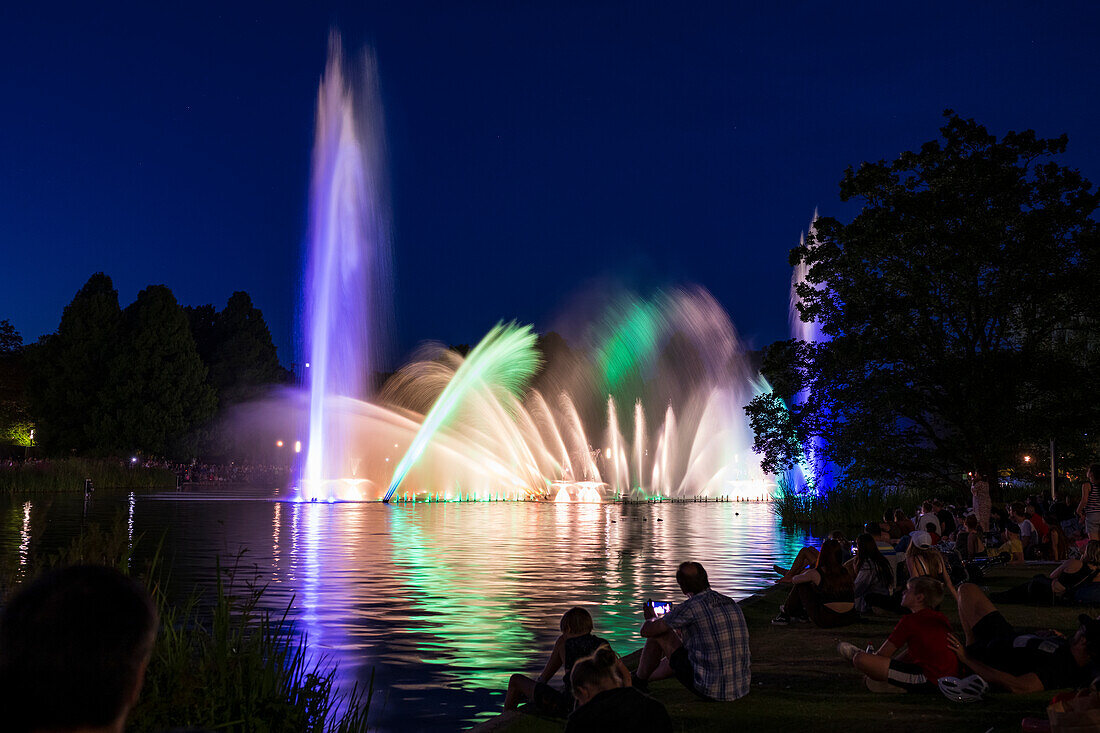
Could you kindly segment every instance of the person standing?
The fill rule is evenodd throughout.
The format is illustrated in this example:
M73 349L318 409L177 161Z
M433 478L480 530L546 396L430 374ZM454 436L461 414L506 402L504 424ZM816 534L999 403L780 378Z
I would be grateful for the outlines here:
M1093 540L1100 539L1100 487L1097 486L1097 482L1100 477L1100 464L1094 463L1089 468L1087 474L1087 481L1082 484L1082 496L1077 509L1077 514L1084 521L1085 529L1088 539Z
M983 532L990 532L991 500L991 492L989 481L985 474L975 471L972 476L971 487L974 513Z

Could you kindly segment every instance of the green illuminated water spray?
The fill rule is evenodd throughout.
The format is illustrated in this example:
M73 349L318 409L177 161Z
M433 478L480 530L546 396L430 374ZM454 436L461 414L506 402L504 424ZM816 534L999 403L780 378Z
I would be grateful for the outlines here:
M383 502L388 502L411 469L424 453L434 436L448 423L472 392L485 389L497 392L508 392L518 397L540 365L535 345L536 338L530 327L498 323L469 354L432 406L413 440L397 466L390 484L383 498Z

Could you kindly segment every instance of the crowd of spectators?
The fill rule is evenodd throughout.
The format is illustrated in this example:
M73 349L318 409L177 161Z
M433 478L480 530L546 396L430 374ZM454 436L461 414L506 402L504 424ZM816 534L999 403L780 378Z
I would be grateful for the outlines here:
M170 470L176 476L178 485L196 484L201 485L233 485L273 486L285 483L289 475L289 469L285 466L269 464L242 462L216 463L175 463L162 459L130 457L132 458L106 459L122 467ZM24 458L8 457L0 461L0 470L22 470L28 467L49 468L52 460L32 457Z
M177 476L181 484L244 484L262 486L278 485L289 477L288 467L275 465L232 462L228 464L195 463L191 464L173 464L168 466Z

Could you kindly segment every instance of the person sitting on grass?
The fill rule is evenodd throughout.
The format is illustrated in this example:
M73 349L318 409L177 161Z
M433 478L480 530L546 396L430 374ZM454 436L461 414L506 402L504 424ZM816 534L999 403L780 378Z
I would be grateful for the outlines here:
M844 565L853 578L856 611L865 612L870 610L867 596L872 593L884 598L892 593L895 580L893 567L880 551L878 543L869 532L857 536L855 556Z
M677 568L676 581L688 600L675 606L662 617L652 617L653 611L647 604L645 611L647 619L641 628L641 636L646 639L635 675L641 689L645 691L647 682L675 676L688 690L705 699L728 701L739 699L749 693L751 679L749 637L743 614L737 601L711 590L705 569L698 562L684 562Z
M852 577L841 563L839 542L830 538L823 543L815 568L807 570L792 579L793 587L779 613L772 621L773 625L787 626L794 620L805 622L812 620L819 628L832 628L848 625L857 621L859 617L855 607L854 583Z
M906 516L905 512L900 508L896 508L894 511L894 518L902 536L906 536L910 533L917 530L914 522Z
M816 567L819 558L820 550L812 546L806 546L800 549L789 568L785 568L777 564L773 564L773 570L782 576L775 582L779 584L788 584L792 582L794 577L799 575L809 569ZM838 561L842 564L850 559L851 554L846 547L843 533L838 530L833 530L826 539L836 540L836 549Z
M504 710L515 710L521 702L530 700L538 712L557 717L565 717L572 711L574 704L571 689L571 671L576 661L591 654L602 645L608 645L607 641L592 634L593 626L592 616L583 607L573 607L563 614L559 625L561 633L557 640L541 674L534 680L522 674L513 674L510 679L504 703ZM550 686L549 682L560 668L564 668L563 676L564 688L560 691ZM625 686L631 684L630 673L620 660L616 670Z
M893 567L900 558L897 553L896 546L888 532L883 529L880 523L874 522L868 522L864 528L864 532L871 535L874 540L879 551Z
M993 685L1018 694L1087 686L1092 679L1092 663L1100 658L1100 622L1084 614L1078 616L1079 628L1071 640L1067 640L1061 633L1051 630L1034 634L1018 634L985 594L975 584L967 583L960 587L958 610L964 639L951 635L947 642L961 663Z
M966 532L960 531L955 547L960 551L960 555L966 560L971 560L977 557L985 556L986 550L983 534L979 529L977 517L971 513L962 521Z
M867 687L874 692L930 692L936 690L936 682L941 677L956 676L959 662L947 643L952 626L946 616L933 609L943 601L944 585L932 578L923 576L908 580L902 596L902 604L910 613L903 616L887 639L876 652L866 652L847 642L841 642L837 648L839 653L852 662L855 668L864 674ZM904 646L907 650L902 654L897 654Z
M937 532L936 525L932 522L926 522L923 530L930 536L930 542L931 546L935 546L939 544L941 540L941 535Z
M617 667L621 662L608 645L599 647L592 655L579 660L573 665L571 677L572 690L578 706L570 715L565 729L566 733L592 733L621 731L625 733L638 733L643 730L658 733L672 733L672 722L664 705L631 686L623 686Z
M940 552L931 546L931 536L926 532L915 532L911 534L911 541L905 550L904 573L899 580L906 580L921 577L930 577L943 583L953 597L956 591L951 579L948 565ZM892 595L885 596L875 593L866 594L866 600L870 606L894 613L908 614L909 610L901 603L905 587L903 582Z
M102 733L122 733L129 713L137 701L155 641L159 617L146 589L112 568L79 564L48 573L24 585L8 602L0 618L0 689L5 696L3 730L19 733L36 731Z
M1019 537L1020 529L1016 524L1011 523L1006 524L1002 534L1004 542L996 548L987 550L987 556L991 558L1006 557L1009 564L1021 564L1025 563L1024 548Z
M1009 521L1018 527L1019 537L1025 556L1032 555L1039 544L1038 534L1034 525L1026 516L1024 503L1018 501L1007 505Z
M882 520L879 524L880 530L888 534L889 540L892 544L904 534L894 518L894 509L887 508L883 514Z

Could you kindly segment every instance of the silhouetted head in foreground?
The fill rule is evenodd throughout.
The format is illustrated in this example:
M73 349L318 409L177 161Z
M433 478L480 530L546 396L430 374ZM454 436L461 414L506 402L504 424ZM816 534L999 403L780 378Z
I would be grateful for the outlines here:
M65 731L81 729L121 732L127 716L138 697L156 634L158 619L152 600L142 586L112 568L96 566L73 566L42 575L18 590L0 615L0 692L4 697L5 728L17 731Z
M710 587L706 571L700 563L690 561L681 563L676 574L676 579L683 593L690 596L705 591Z

